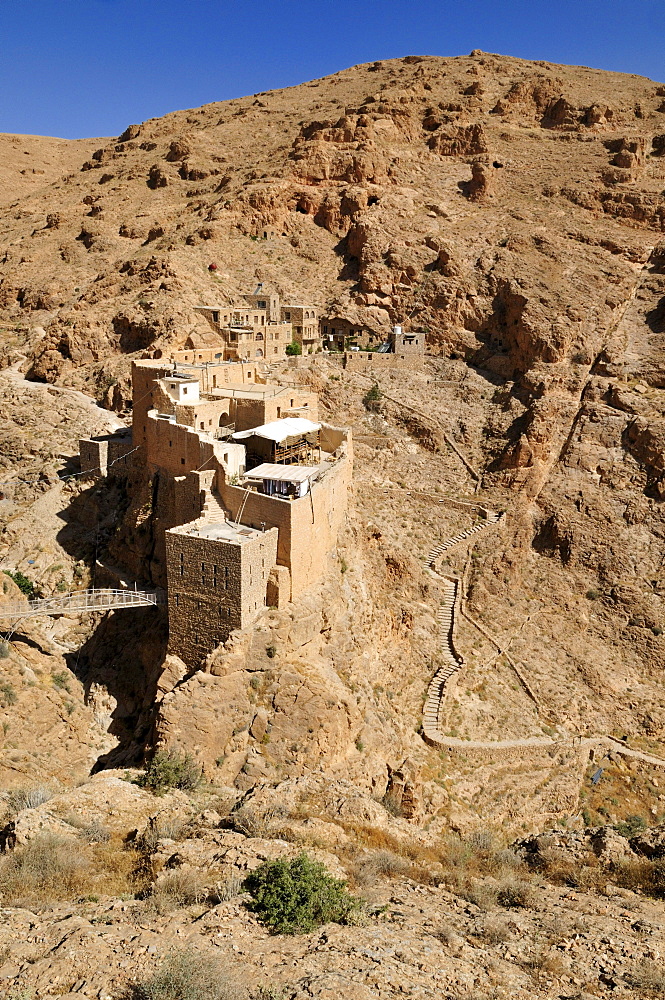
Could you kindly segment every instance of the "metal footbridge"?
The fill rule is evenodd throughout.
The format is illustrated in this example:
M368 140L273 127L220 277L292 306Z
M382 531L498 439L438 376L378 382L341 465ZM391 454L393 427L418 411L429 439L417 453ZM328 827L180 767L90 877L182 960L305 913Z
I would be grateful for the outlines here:
M85 591L54 596L48 598L32 600L27 602L11 602L0 605L0 619L11 619L15 622L28 618L40 616L53 616L107 611L128 608L162 605L167 601L164 591L153 591L102 589L90 589Z

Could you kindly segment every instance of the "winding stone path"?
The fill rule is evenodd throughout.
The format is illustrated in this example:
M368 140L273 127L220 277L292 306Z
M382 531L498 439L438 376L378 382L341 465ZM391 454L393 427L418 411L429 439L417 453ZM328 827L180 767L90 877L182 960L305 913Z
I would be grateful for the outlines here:
M461 585L458 578L443 576L434 570L433 565L443 552L472 536L480 530L495 525L504 518L504 514L486 511L486 519L467 530L447 539L430 553L424 562L424 568L442 583L443 597L437 614L441 643L440 655L442 662L429 685L423 711L422 735L425 741L434 748L462 756L478 756L495 760L520 759L541 754L554 758L561 750L589 752L593 749L601 749L650 766L665 768L665 759L630 748L612 737L602 735L565 737L557 739L545 735L504 740L468 740L444 734L440 727L441 710L452 678L462 669L465 662L454 646L455 615L461 598Z

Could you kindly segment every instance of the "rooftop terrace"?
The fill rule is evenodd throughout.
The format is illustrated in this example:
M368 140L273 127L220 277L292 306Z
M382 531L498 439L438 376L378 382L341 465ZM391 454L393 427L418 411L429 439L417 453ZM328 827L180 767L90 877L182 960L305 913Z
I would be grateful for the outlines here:
M257 537L264 533L259 530L229 521L205 523L201 518L189 523L169 529L172 533L205 539L228 542L241 545L249 540Z

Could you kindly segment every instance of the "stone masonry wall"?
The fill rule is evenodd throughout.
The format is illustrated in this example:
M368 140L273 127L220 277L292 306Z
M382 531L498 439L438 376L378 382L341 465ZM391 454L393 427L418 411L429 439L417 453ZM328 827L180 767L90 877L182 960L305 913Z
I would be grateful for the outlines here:
M218 489L233 521L242 507L242 523L259 528L264 524L280 529L276 562L291 569L291 599L294 599L311 587L321 576L324 570L326 557L334 549L348 509L348 497L352 475L351 444L350 438L347 443L347 454L329 469L321 480L314 483L311 494L296 500L287 500L250 491L225 483Z
M344 368L353 371L359 371L365 374L371 375L373 371L381 371L397 368L413 370L419 370L423 368L424 355L420 353L406 354L382 354L374 352L345 352L343 360Z
M185 534L177 529L166 533L166 551L168 586L169 630L169 652L176 654L190 667L196 667L206 655L227 639L234 629L249 626L265 605L268 579L276 560L277 532L275 528L238 543Z

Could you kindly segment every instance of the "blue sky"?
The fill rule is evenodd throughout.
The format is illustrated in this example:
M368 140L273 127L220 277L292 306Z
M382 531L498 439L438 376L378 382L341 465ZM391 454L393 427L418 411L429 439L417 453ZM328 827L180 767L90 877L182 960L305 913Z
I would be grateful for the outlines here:
M518 57L591 66L665 80L665 0L512 0L401 0L161 0L0 0L0 131L76 137L117 135L129 124L179 109L299 83L358 63L412 54L461 55L476 48Z

